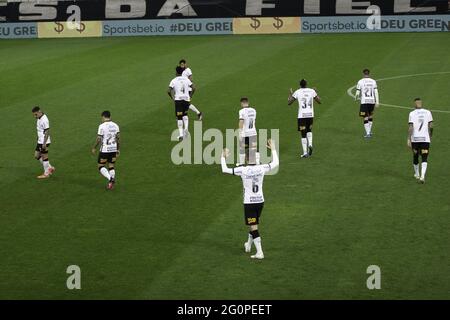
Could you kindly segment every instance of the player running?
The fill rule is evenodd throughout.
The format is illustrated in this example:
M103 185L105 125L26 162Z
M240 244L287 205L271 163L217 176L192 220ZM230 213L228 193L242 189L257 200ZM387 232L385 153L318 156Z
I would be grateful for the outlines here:
M409 127L407 145L413 150L413 158L414 176L421 184L425 183L425 175L427 170L429 150L433 131L433 119L432 114L428 109L423 108L423 104L421 98L415 98L415 110L409 113ZM419 154L422 158L421 169L421 173L419 173Z
M96 154L99 144L101 144L98 159L98 168L101 174L108 180L107 189L112 190L116 182L115 178L116 174L115 169L115 162L120 153L120 130L118 125L111 120L111 114L108 110L101 113L102 120L102 124L99 125L96 142L92 148L92 154Z
M304 78L300 82L300 88L294 92L291 87L290 92L288 99L288 105L291 105L296 99L299 105L298 114L298 130L301 134L301 141L303 152L300 158L307 158L312 156L313 150L313 135L312 131L314 116L314 101L321 105L321 100L317 93L314 89L307 87L307 82Z
M179 66L183 68L183 71L182 76L187 77L192 83L193 79L193 75L192 71L188 66L186 60L182 59L179 63ZM200 111L191 103L189 106L189 109L193 111L197 114L198 120L200 120L200 122L203 118L203 113Z
M257 149L257 141L256 118L256 110L249 106L249 102L248 98L244 97L240 100L241 105L241 109L239 112L239 140L240 144L239 163L238 165L244 165L246 156L249 157L249 152L256 153Z
M268 148L272 150L272 156L273 158L271 163L262 165L256 164L256 153L254 154L250 153L247 159L248 165L234 168L228 168L226 162L226 157L228 157L228 150L224 149L221 159L222 172L228 174L236 175L241 177L243 183L244 193L244 208L245 222L249 227L248 241L244 243L244 248L247 253L251 252L252 244L255 244L256 250L256 254L251 256L252 259L264 259L264 254L262 249L261 238L258 230L259 220L264 206L263 185L263 181L265 174L278 167L279 161L274 140L269 140L267 146Z
M43 165L44 173L36 177L39 179L45 179L50 177L56 169L49 163L48 148L51 142L50 133L50 129L49 120L46 114L44 114L40 107L37 106L32 109L32 112L37 121L36 120L37 136L37 144L35 150L35 158Z
M175 103L175 112L177 119L177 124L179 132L178 140L181 141L188 135L188 125L189 123L188 112L190 104L190 100L193 95L195 91L195 87L193 83L186 77L182 76L183 70L179 65L176 69L176 77L173 79L171 81L167 92L169 96Z
M379 101L379 94L377 86L377 82L370 77L370 69L363 69L363 78L358 82L356 91L355 100L361 99L360 112L360 117L363 117L363 121L366 134L365 134L364 138L371 138L372 134L373 116L375 107L378 107Z

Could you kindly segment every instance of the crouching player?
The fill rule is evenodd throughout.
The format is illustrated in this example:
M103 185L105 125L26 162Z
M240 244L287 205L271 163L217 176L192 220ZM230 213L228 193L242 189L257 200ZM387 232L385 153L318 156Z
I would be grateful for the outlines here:
M260 217L264 206L263 185L264 175L279 166L279 161L274 140L269 140L267 146L268 148L272 150L272 162L268 164L257 164L257 156L256 152L250 153L246 158L246 165L233 168L227 168L226 158L229 151L225 148L222 154L221 161L222 173L230 174L241 177L243 183L244 195L244 206L245 222L249 227L249 233L247 242L244 243L244 248L247 253L251 252L252 244L254 244L256 248L256 254L251 256L252 259L263 259L264 256L262 248L261 239L258 228Z

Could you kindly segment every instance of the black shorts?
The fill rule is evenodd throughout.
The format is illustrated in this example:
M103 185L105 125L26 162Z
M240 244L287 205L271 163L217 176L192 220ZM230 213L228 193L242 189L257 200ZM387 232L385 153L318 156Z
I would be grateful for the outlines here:
M112 152L106 153L100 152L99 155L98 160L98 164L102 164L103 165L107 163L112 164L113 164L116 162L117 154L116 152Z
M368 117L374 114L375 104L361 104L360 107L360 116L363 117Z
M428 154L429 152L430 147L430 143L424 142L412 142L411 145L412 149L415 154Z
M243 142L244 143L243 147L246 149L250 148L248 147L256 148L257 146L257 135L249 137L244 137Z
M42 149L42 147L43 145L38 143L36 146L35 151L40 152L38 153L44 154L48 153L48 149L50 145L51 144L47 144L47 148L44 152Z
M190 104L190 102L189 101L181 100L176 100L175 103L175 112L177 119L181 120L183 116L186 116L188 112Z
M305 130L310 131L312 130L313 122L314 118L298 118L298 131L301 131Z
M264 203L256 203L254 204L244 204L244 208L245 222L246 225L258 225L259 223L259 219L261 215L264 205Z

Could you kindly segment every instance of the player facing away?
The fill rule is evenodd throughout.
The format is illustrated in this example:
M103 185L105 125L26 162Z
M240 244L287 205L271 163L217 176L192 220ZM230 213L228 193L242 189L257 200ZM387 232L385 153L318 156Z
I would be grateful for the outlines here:
M321 104L321 100L317 93L314 89L307 87L307 82L304 78L300 82L300 88L293 92L291 87L290 92L288 99L288 105L291 105L296 99L299 105L298 114L298 130L301 134L301 141L303 152L301 156L303 158L307 158L312 156L313 150L313 135L312 131L314 116L314 101Z
M356 100L360 99L361 102L360 107L360 115L363 119L364 128L366 133L363 138L372 138L372 132L373 118L375 107L378 107L379 101L379 94L377 86L377 82L370 77L370 69L363 69L363 78L357 83L355 99Z
M428 110L423 108L423 104L421 98L415 98L415 110L409 113L409 127L407 145L413 150L413 158L414 176L421 184L425 183L425 179L428 163L428 158L432 134L433 132L433 120L432 113ZM421 164L421 171L419 174L419 156L421 156L422 163Z
M92 148L92 154L96 154L99 144L100 146L98 161L98 168L102 176L103 176L108 180L107 189L112 190L116 182L115 177L116 176L115 167L116 160L120 153L120 130L118 125L111 120L111 114L108 110L101 113L102 124L99 124L96 142Z
M188 116L188 112L191 98L195 91L195 87L193 83L186 77L182 76L183 70L179 65L176 69L176 77L173 79L171 81L167 92L169 96L175 103L175 111L179 133L178 139L181 141L188 135L189 120Z
M36 119L37 139L37 144L35 150L35 157L42 165L44 170L43 174L40 175L36 178L41 179L45 179L50 177L56 169L49 163L48 148L51 142L50 133L50 128L48 116L37 106L32 109L33 114Z
M183 68L182 76L186 77L193 82L193 75L192 71L188 66L186 60L183 59L179 61L179 66ZM191 103L189 106L189 109L193 111L197 114L198 120L200 120L200 122L203 118L203 113L200 111Z
M278 167L279 161L274 141L270 140L269 139L267 147L272 150L272 162L268 164L257 164L256 159L256 153L254 154L250 153L247 159L247 165L234 168L227 168L226 158L228 155L228 150L224 149L221 159L222 173L230 174L241 177L244 191L244 209L245 223L249 228L248 240L244 244L244 248L247 253L251 252L252 246L253 243L256 248L256 254L250 257L254 259L264 259L264 254L262 248L261 239L258 228L260 217L264 206L263 183L265 174Z
M244 97L240 99L241 107L239 114L239 144L240 148L239 157L239 164L237 165L245 164L245 160L246 156L249 157L249 153L256 153L257 149L257 141L256 118L256 110L249 106L249 102L248 98Z

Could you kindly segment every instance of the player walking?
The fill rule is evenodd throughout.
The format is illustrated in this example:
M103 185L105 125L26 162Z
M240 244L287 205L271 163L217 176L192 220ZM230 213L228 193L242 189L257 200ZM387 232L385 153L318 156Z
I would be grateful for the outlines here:
M372 130L374 110L379 104L379 94L377 86L377 82L370 77L370 69L363 69L363 78L358 82L356 91L355 100L361 99L360 112L360 117L363 117L363 121L366 134L365 134L364 138L372 138Z
M36 178L41 179L45 179L50 177L55 170L55 168L50 164L49 159L48 152L48 148L51 142L50 133L50 129L49 120L46 114L44 114L40 108L37 106L32 109L32 112L37 121L36 120L37 136L37 144L35 150L35 157L43 166L44 172Z
M225 149L222 154L221 161L222 172L228 174L236 175L241 177L243 183L244 193L244 206L245 222L249 227L248 241L244 243L245 252L251 252L252 244L255 244L256 250L256 254L250 257L254 259L264 259L264 254L262 249L261 238L258 230L259 220L264 206L263 185L263 181L265 174L278 167L279 161L274 141L270 140L269 139L267 147L272 150L272 161L270 164L256 165L256 154L250 153L247 161L248 165L234 168L227 168L226 159L229 150Z
M102 120L102 124L99 125L96 142L92 148L92 154L96 154L98 146L100 145L100 150L98 158L98 168L101 174L108 180L107 189L113 189L116 181L115 178L116 174L115 169L115 162L120 153L120 130L118 125L111 120L111 114L108 110L101 113Z
M256 118L256 110L249 106L249 102L248 98L244 97L240 101L241 105L241 109L239 112L239 139L240 143L239 164L237 165L244 165L245 163L246 156L249 157L249 153L256 153L257 149L257 141Z
M183 71L182 76L187 77L192 83L193 79L193 75L192 71L188 66L186 60L182 59L179 63L179 66L183 68ZM193 111L197 114L198 120L200 120L200 122L203 118L203 113L200 111L191 103L189 106L189 109Z
M298 114L298 130L301 134L301 142L303 151L302 158L307 158L311 156L313 152L313 135L312 130L314 118L314 101L321 104L321 100L315 90L307 87L307 82L304 78L300 82L300 88L294 92L291 87L290 92L288 99L288 105L291 105L296 99L299 105Z
M170 82L169 87L167 92L170 97L175 103L175 112L177 119L177 124L179 132L178 140L181 141L188 135L188 125L189 123L188 112L190 104L190 100L193 95L195 91L195 87L193 83L186 77L182 76L183 70L179 65L176 69L176 77Z
M421 184L425 183L425 177L427 169L429 152L432 134L433 132L433 119L432 114L428 109L423 108L423 104L421 98L415 98L415 110L409 113L409 127L407 145L413 150L413 158L414 176ZM421 167L421 173L419 173L419 154L422 160Z

